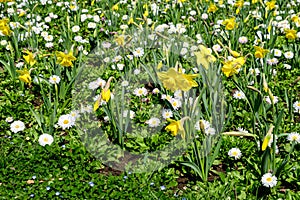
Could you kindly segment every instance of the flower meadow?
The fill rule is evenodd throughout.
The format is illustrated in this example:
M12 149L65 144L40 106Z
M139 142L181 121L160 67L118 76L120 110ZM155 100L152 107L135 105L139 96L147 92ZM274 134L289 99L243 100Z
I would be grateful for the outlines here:
M0 0L0 172L0 199L260 199L300 199L300 181L299 151L300 135L300 27L300 0L262 0L160 0L156 1L138 0L107 1L99 0L86 1L26 0Z

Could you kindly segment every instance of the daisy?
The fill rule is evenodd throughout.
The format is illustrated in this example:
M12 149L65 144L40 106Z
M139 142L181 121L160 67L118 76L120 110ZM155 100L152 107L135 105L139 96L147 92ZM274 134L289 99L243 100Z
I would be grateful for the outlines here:
M49 82L52 84L58 84L60 81L61 80L59 76L55 75L53 75L49 78Z
M298 101L297 101L293 104L294 110L294 112L299 112L300 114L300 102Z
M11 125L10 128L13 133L18 133L16 132L23 131L25 128L25 126L23 122L19 120L18 121L14 121Z
M5 121L8 123L12 122L13 121L13 117L7 117Z
M271 52L273 53L275 57L281 57L282 53L279 49L273 49Z
M68 129L75 125L75 123L74 118L69 114L65 114L67 115L63 115L59 117L58 124L63 130L67 128Z
M246 98L244 93L242 91L236 90L234 94L233 95L234 98L239 99L245 99Z
M178 110L180 108L182 104L180 100L175 98L172 98L170 101L171 104L174 110Z
M267 173L263 175L261 179L262 184L264 185L262 186L268 187L272 187L276 186L277 182L277 177L272 175L271 173Z
M244 36L240 36L242 37L239 37L238 41L240 42L238 43L244 44L248 42L248 38Z
M242 156L242 154L239 148L233 148L229 150L228 154L230 157L234 157L236 161L238 159Z
M206 129L205 130L205 134L210 135L215 135L216 131L214 128L210 127Z
M123 82L122 80L121 86L124 87L128 86L129 84L129 82L125 80Z
M162 117L165 119L174 117L173 116L173 112L169 109L163 109L162 113Z
M72 32L74 32L74 33L79 31L80 29L81 28L77 25L76 25L72 27Z
M153 94L158 94L160 92L158 88L154 88L152 91Z
M146 96L148 93L147 89L143 87L141 88L136 88L134 91L134 95L139 96Z
M211 127L209 126L211 126L209 122L205 120L200 120L194 125L196 126L194 126L197 131L200 131L201 130L201 126L203 126L204 131L205 130L209 128Z
M134 56L137 57L142 57L144 54L144 50L143 49L139 47L138 49L137 47L133 53Z
M284 53L284 57L287 59L292 59L294 57L294 53L290 51Z
M287 140L292 142L299 143L300 143L300 134L296 132L294 132L290 133L287 137Z
M39 136L39 140L38 140L40 145L43 146L47 145L51 145L52 144L54 140L52 136L48 134L43 134Z
M239 127L236 129L240 132L245 133L250 133L248 131L243 128Z
M287 64L283 64L284 68L289 70L290 69L292 68L291 65Z
M150 126L148 127L158 127L160 123L160 119L155 117L152 118L145 122Z

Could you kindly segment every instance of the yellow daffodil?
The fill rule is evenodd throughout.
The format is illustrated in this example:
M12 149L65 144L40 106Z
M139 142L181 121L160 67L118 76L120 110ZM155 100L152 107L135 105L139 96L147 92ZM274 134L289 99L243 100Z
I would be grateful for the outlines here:
M73 56L73 52L71 51L67 54L63 52L58 52L56 53L57 61L58 61L60 65L67 67L73 66L72 60L73 61L74 61L77 59Z
M181 132L184 131L183 126L182 128L181 122L180 120L176 121L172 119L167 119L168 123L169 122L171 123L167 126L166 126L165 130L171 132L172 135L175 136L179 133L177 132Z
M29 71L26 69L22 70L16 70L16 72L20 74L19 77L19 78L21 81L30 85L31 84L31 80L32 80L30 75L30 71Z
M193 79L197 77L197 74L191 75L181 73L181 71L177 72L175 68L169 68L167 72L159 72L157 73L158 77L163 84L164 87L174 92L174 91L178 90L187 91L194 87L198 86L197 82L193 80Z
M125 40L124 35L118 35L120 36L116 36L115 40L119 46L123 46L125 44Z
M263 48L258 46L254 46L255 50L254 56L257 58L264 58L265 56L269 51L270 50L264 49Z
M236 26L235 18L233 17L234 18L226 19L224 20L222 24L225 25L225 29L228 30L233 30Z
M101 93L98 98L94 104L93 110L96 111L100 106L101 101L109 102L107 101L109 101L111 96L111 92L109 88L110 87L110 83L113 78L114 77L110 77L107 82L105 86L101 92Z
M3 19L1 20L0 21L0 31L3 35L8 36L10 35L12 31L11 30L8 24L9 20L7 19Z
M240 10L243 6L244 4L244 0L239 0L235 2L234 6L237 7L236 12L236 14L239 14Z
M28 51L24 52L28 55L23 55L24 60L25 58L26 63L30 65L31 66L33 66L37 61L36 62L34 54Z
M145 11L143 15L144 18L147 18L149 14L148 7L148 5L146 4L142 7L145 8Z
M106 102L108 102L111 96L111 94L110 89L106 89L108 90L103 89L101 93L102 99Z
M228 61L225 62L222 68L222 71L226 76L227 77L231 76L235 74L238 74L239 70L246 61L245 57L241 57Z
M269 10L273 10L274 9L276 5L274 4L276 4L276 0L271 0L273 1L266 2L267 9Z
M287 39L295 40L297 37L297 31L292 29L286 29L285 32L286 35L285 35Z
M213 13L217 11L218 9L218 8L215 4L211 3L207 11L209 13L213 12L211 13Z
M116 4L112 7L113 12L114 11L118 11L119 9L119 3L118 3Z
M194 52L194 53L196 57L197 66L201 64L205 69L209 69L208 68L210 64L211 63L216 61L216 58L212 55L210 50L204 46L202 45L199 46L200 51L198 52Z

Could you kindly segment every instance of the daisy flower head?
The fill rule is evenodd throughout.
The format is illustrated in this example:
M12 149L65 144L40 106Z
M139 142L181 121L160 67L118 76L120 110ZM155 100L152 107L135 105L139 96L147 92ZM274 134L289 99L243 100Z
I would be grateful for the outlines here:
M134 57L142 57L144 54L144 49L139 47L138 49L137 47L133 53Z
M300 134L296 132L294 132L290 133L287 137L287 140L291 142L300 143Z
M25 128L25 126L23 122L19 120L18 121L14 121L11 125L10 128L13 133L16 133L24 130Z
M182 103L179 99L173 98L170 100L170 102L174 110L177 110L181 107Z
M8 117L4 120L8 123L9 123L13 121L13 117Z
M81 28L77 25L76 25L72 27L72 32L74 32L74 33L79 31L80 29Z
M48 134L43 134L39 136L39 140L38 141L41 146L50 145L52 144L54 140L53 138L54 137Z
M246 98L244 93L242 91L236 90L234 94L233 95L234 98L239 99L245 99Z
M149 125L149 127L155 128L153 127L158 127L160 123L160 119L155 117L151 118L145 122Z
M147 89L143 87L139 88L136 88L133 93L135 93L133 94L139 97L142 96L146 96L148 93Z
M216 131L214 128L210 127L206 129L205 130L205 134L208 135L215 135Z
M58 84L60 81L61 80L59 76L55 75L51 75L53 76L50 76L49 81L51 84Z
M271 173L267 173L263 175L261 179L261 181L263 185L263 186L267 187L271 187L269 188L276 186L277 182L277 177L272 175Z
M158 88L154 88L152 91L153 94L158 94L160 92Z
M282 56L282 52L278 49L273 49L271 52L273 53L275 57L281 57Z
M75 125L75 121L73 116L72 118L72 115L68 114L64 115L63 115L59 117L58 124L63 130L66 129L68 129Z
M173 112L169 109L163 109L162 113L162 117L165 119L174 117L173 116Z
M291 51L286 52L284 53L284 57L287 59L292 59L294 57L294 53Z
M242 156L242 154L239 148L233 148L229 150L228 154L230 157L234 157L236 161L238 159Z
M248 38L244 36L240 36L242 37L239 37L238 41L240 42L238 43L244 44L248 42Z
M294 110L294 112L296 112L300 113L300 102L298 101L297 101L293 104Z

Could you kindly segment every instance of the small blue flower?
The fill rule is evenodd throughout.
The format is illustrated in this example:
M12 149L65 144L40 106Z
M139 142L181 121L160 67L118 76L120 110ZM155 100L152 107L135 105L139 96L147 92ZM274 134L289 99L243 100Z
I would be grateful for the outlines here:
M36 178L35 174L33 177L32 175L32 179L36 179Z
M125 176L122 178L126 179L129 177Z
M47 186L46 189L48 191L51 189L50 186Z
M60 147L64 148L67 146L63 145Z
M133 173L131 172L130 170L128 173L129 175Z
M60 192L59 192L54 193L58 196L59 194L60 196Z
M94 185L94 183L93 182L89 182L89 184L92 188Z
M155 185L152 181L150 184L150 186L154 186Z
M164 186L165 185L161 186L160 187L161 190L165 190L167 188Z
M32 198L36 195L33 194L31 194L30 197Z
M182 199L183 200L187 200L184 196Z

